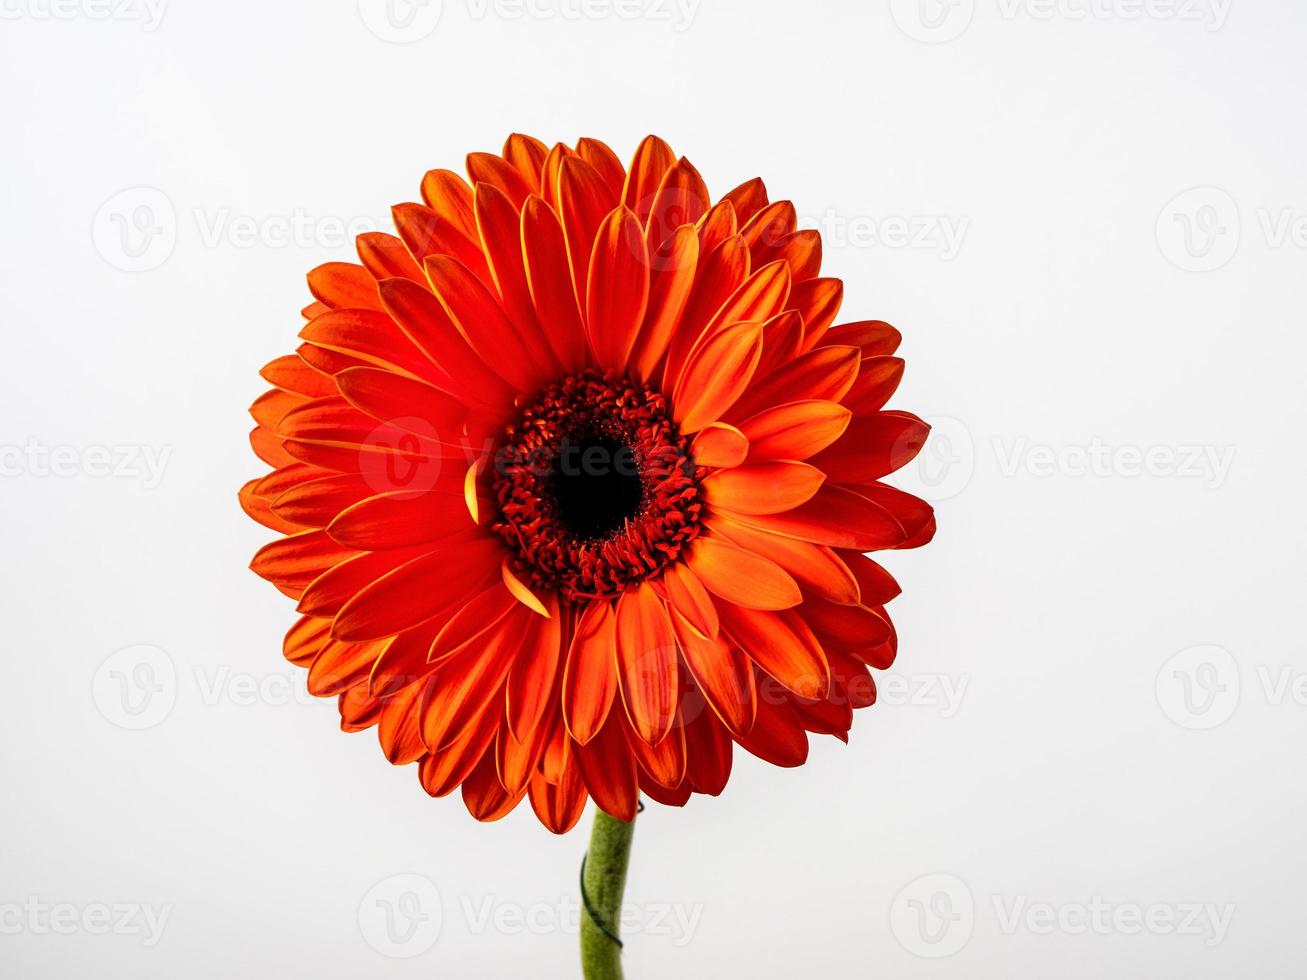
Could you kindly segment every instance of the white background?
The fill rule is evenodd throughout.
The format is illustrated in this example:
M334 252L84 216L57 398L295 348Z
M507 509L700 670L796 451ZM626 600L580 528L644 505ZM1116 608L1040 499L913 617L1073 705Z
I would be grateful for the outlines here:
M849 746L818 738L806 767L784 772L741 754L725 796L641 816L629 889L628 977L1286 977L1302 974L1304 688L1304 423L1307 10L1291 0L972 0L804 4L750 0L533 0L448 0L408 9L352 0L144 4L144 0L2 0L0 439L4 670L0 690L0 973L6 977L575 977L576 875L588 825L555 839L523 807L487 827L384 762L372 735L341 735L332 702L310 702L279 651L291 604L245 568L268 534L238 512L235 489L260 469L244 440L261 364L294 346L308 267L352 255L338 224L385 221L389 203L415 199L421 174L522 130L551 141L597 135L625 156L652 130L694 161L718 194L756 174L826 233L826 270L846 280L845 318L885 318L904 330L908 376L893 404L936 420L936 438L907 479L937 500L940 532L929 548L888 558L906 593L892 605L903 647L877 706L859 714ZM122 710L125 679L153 692L144 714ZM100 447L128 463L106 476Z

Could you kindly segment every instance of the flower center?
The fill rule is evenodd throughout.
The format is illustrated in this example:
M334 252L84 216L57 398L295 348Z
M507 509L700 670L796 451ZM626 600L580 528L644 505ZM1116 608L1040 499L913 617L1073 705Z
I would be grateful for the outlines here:
M663 570L700 531L701 498L695 465L660 392L615 375L591 370L568 377L542 391L506 430L496 461L493 489L501 511L492 528L512 547L515 572L530 584L579 598L611 596Z

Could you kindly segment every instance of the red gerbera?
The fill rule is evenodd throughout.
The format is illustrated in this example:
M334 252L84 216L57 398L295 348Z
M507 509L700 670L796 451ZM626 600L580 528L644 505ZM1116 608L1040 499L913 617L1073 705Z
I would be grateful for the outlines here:
M935 531L929 505L880 481L919 451L928 427L911 413L882 410L902 375L898 331L879 320L833 325L843 294L840 280L820 277L820 234L798 229L792 204L769 201L761 180L748 180L713 205L698 171L655 136L643 140L627 169L604 143L582 138L573 149L514 134L500 154L470 153L467 182L446 169L425 175L421 203L394 207L398 238L376 232L358 236L360 265L330 262L308 273L313 297L296 353L273 360L261 373L273 388L254 403L253 449L274 470L244 486L239 499L251 517L284 536L257 553L251 567L297 601L301 616L284 641L287 659L306 668L311 692L338 698L345 730L374 727L391 763L418 762L422 787L436 797L458 788L475 818L497 820L528 794L540 821L557 833L573 827L589 795L608 814L630 820L640 794L681 806L693 792L719 794L728 780L734 744L781 767L804 762L809 731L845 738L855 709L876 699L869 669L889 666L897 640L884 606L900 589L866 551L921 546Z

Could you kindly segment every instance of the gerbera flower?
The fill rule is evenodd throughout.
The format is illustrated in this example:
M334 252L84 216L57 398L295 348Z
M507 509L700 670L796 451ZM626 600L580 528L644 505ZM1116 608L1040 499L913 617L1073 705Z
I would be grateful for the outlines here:
M805 762L809 732L846 738L854 710L876 699L870 671L893 662L897 638L884 607L900 588L866 552L923 545L936 528L929 505L881 481L919 451L928 428L916 415L883 408L903 374L898 331L879 320L834 324L844 291L838 279L820 277L820 234L799 228L790 202L770 202L761 179L748 180L713 204L700 173L655 136L644 139L626 168L603 142L582 138L573 149L514 134L500 154L470 153L466 181L446 169L427 173L417 202L393 208L397 233L358 236L359 264L330 262L311 271L301 346L263 368L271 389L254 403L253 448L273 471L245 485L239 499L252 518L284 535L257 553L251 567L298 603L300 618L285 637L285 657L307 669L311 693L337 697L345 730L375 729L391 763L417 763L422 786L435 797L460 789L468 810L481 821L500 818L527 796L543 824L558 834L574 826L588 796L611 816L632 819L640 792L669 805L725 788L735 745L781 767Z

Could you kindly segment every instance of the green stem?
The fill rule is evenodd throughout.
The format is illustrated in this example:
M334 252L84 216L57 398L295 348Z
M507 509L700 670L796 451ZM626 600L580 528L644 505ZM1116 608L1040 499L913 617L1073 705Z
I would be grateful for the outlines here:
M635 823L619 820L596 808L594 822L582 878L585 899L589 901L590 912L582 905L580 939L582 969L585 980L622 980L621 946L596 923L594 916L615 936L619 934L620 914Z

